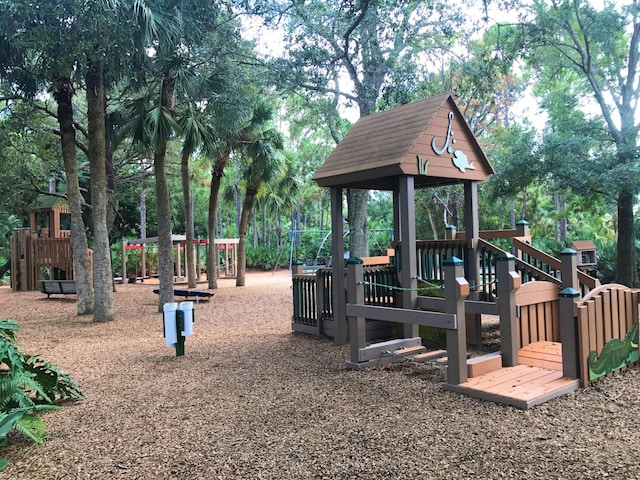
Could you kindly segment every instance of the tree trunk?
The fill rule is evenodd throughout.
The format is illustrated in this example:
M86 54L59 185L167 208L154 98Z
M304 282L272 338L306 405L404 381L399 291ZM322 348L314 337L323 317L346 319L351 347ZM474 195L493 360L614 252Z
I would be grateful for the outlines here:
M231 152L231 148L227 146L215 162L212 169L212 174L209 199L208 214L208 224L209 246L207 250L206 267L208 286L211 289L218 289L217 280L219 267L218 252L215 246L216 228L216 219L218 207L218 200L221 181L225 169L228 164Z
M236 286L245 286L246 266L246 236L252 208L259 188L251 186L247 186L245 197L243 203L240 217L238 253L237 262L238 260L237 271Z
M429 222L431 228L433 233L433 237L434 241L439 239L438 229L438 225L436 221L434 213L433 213L431 205L427 205L426 209Z
M350 237L349 241L350 257L364 257L368 256L369 249L368 240L368 225L367 210L368 190L350 189L348 192L348 218Z
M173 262L171 212L170 207L170 202L165 169L165 161L167 146L167 139L160 139L154 150L154 170L156 181L156 201L158 244L159 286L159 300L158 311L163 312L163 304L173 302L174 268ZM161 105L170 112L174 113L174 80L169 72L165 72L162 83L161 92Z
M77 315L87 315L92 313L94 300L93 283L84 222L82 216L82 200L79 188L78 169L76 155L76 147L72 100L74 93L73 85L71 79L67 77L60 77L55 80L56 87L54 95L57 105L57 112L60 130L62 155L64 162L67 186L67 198L71 215L70 224L74 271L76 283Z
M638 287L638 275L636 265L634 216L633 212L634 198L633 192L627 189L620 194L617 201L618 223L617 258L616 278L616 282L631 287Z
M90 66L86 76L86 88L89 152L92 204L92 210L94 229L93 273L94 293L94 322L112 321L114 317L113 290L113 276L111 264L111 254L107 223L108 194L107 193L105 123L105 105L103 67L102 63L95 63Z
M185 246L185 268L187 275L188 288L197 288L197 282L195 265L194 238L194 215L191 201L189 167L189 155L187 151L183 149L181 157L181 178L183 199L185 214L186 239Z

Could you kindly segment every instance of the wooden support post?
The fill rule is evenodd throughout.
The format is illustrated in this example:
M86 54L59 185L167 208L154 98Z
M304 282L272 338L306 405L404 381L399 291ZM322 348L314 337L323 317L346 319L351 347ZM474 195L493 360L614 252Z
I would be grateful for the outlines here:
M343 222L342 188L332 186L331 191L332 254L332 289L334 330L334 342L337 346L347 343L347 335L345 285L345 279L344 270L345 266L344 255Z
M360 305L364 305L363 262L360 258L352 257L347 262L347 303ZM366 346L366 338L365 319L362 317L356 317L348 316L351 364L355 364L359 363L359 351Z
M560 252L562 289L568 288L580 291L580 289L578 278L577 255L576 251L569 248L565 248Z
M477 247L480 236L479 232L478 195L478 181L468 181L464 183L464 224L467 243L466 247L465 270L465 276L474 288L469 297L472 300L480 300L480 262ZM482 342L482 333L481 314L469 314L466 316L465 321L467 324L468 334L467 343L480 346Z
M572 288L565 288L559 292L560 337L562 350L563 376L574 379L579 378L579 372L578 331L575 313L575 304L580 298L580 292Z
M122 240L122 255L121 262L122 274L122 278L123 284L127 284L126 261L126 246L127 242L126 240Z
M146 266L146 255L145 246L144 242L141 246L141 276L143 279L147 277Z
M457 385L467 380L466 350L466 333L464 300L469 296L469 285L464 276L464 262L456 257L452 257L444 262L445 274L445 313L456 314L457 322L457 329L447 329L446 334L448 362L446 384Z
M399 182L398 209L400 213L400 230L398 234L400 242L400 281L403 288L402 295L402 307L406 309L415 309L417 301L417 274L415 216L414 179L412 176L404 176L399 178ZM406 338L416 337L420 334L418 325L408 324L404 324L403 331L403 336Z
M562 346L563 375L568 378L579 378L579 372L578 333L576 317L575 304L580 298L577 262L577 251L567 248L560 252L561 267L562 289L559 294L560 338Z
M299 260L297 260L293 263L292 268L292 274L295 275L301 275L303 272L303 262Z
M519 365L518 351L519 353L518 328L518 322L516 308L515 295L521 284L521 278L515 270L515 257L508 253L498 257L496 265L497 275L497 281L498 311L500 319L500 331L502 362L502 367L509 367Z
M524 219L517 222L516 227L518 237L526 237L530 238L530 230L529 223L525 220Z

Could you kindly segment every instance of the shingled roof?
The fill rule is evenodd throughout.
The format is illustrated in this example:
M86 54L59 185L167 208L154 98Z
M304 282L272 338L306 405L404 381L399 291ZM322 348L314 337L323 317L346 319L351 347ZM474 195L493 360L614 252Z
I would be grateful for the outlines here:
M394 177L405 175L414 175L416 187L436 186L458 183L468 180L485 181L494 170L471 131L450 93L362 117L357 121L344 138L316 172L313 178L320 186L327 187L360 188L386 190L393 189L396 184Z

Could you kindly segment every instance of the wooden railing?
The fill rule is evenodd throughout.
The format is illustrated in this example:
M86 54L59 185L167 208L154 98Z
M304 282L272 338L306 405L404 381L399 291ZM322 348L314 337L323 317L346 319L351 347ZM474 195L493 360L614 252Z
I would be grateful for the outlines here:
M325 322L333 321L332 277L333 273L332 269L323 267L316 270L315 274L302 274L296 273L292 274L293 290L293 312L292 323L294 331L319 335L326 333L323 327ZM393 287L397 285L395 267L387 264L387 266L364 266L365 304L379 306L395 306L395 300Z
M430 282L440 282L444 281L444 261L449 258L456 257L464 260L466 245L465 239L456 239L454 240L444 240L416 241L417 259L417 273L420 278Z

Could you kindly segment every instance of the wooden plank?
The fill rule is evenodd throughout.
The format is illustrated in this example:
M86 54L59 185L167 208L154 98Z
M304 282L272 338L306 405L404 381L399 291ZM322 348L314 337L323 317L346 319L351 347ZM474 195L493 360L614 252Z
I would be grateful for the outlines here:
M421 345L421 338L418 337L411 338L397 339L373 344L359 350L358 359L359 362L364 362L384 356L386 351L392 351L400 348L404 348Z
M604 325L604 329L603 334L605 339L604 341L605 343L612 338L613 333L614 329L612 321L611 312L611 290L604 290L598 295L592 298L600 298L602 303L603 309L602 314Z
M625 325L625 331L627 332L631 330L633 323L633 312L632 299L631 290L624 292L625 315L626 324Z
M407 347L395 350L393 352L394 355L403 356L408 356L410 355L422 353L426 351L426 347L419 345L415 345L417 346Z
M535 304L548 301L553 301L558 299L559 288L555 284L544 281L533 281L523 284L516 293L516 304L522 306Z
M540 378L549 375L550 371L541 369L534 367L528 367L529 369L524 375L505 383L487 386L481 389L484 393L497 394L514 398L518 398L518 392L533 382L539 381Z
M552 313L553 335L551 340L555 342L560 342L561 338L560 331L560 312L559 314L560 307L560 303L561 302L557 301L552 303Z
M626 314L627 316L626 303L624 297L625 290L619 290L613 294L617 293L617 302L619 310L619 324L620 338L623 338L627 332L626 323Z
M520 331L520 336L519 334L520 342L520 347L522 348L530 343L529 326L528 309L525 307L520 309L520 321L518 322Z
M437 350L435 351L427 352L418 354L413 357L413 360L417 362L421 362L432 360L443 357L447 355L447 350Z
M468 378L476 377L502 368L502 356L500 352L494 352L492 353L472 358L467 360L467 372Z
M456 314L452 314L397 308L351 304L346 304L346 311L347 316L361 317L365 318L409 324L429 326L448 329L452 330L457 328Z
M612 298L611 305L611 318L615 320L612 323L613 328L612 329L612 338L620 338L623 336L620 331L619 324L619 315L618 302L612 301L617 297L616 292L609 292ZM600 352L600 350L597 351Z
M541 341L539 342L533 343L523 348L522 350L527 351L549 353L553 353L561 356L562 352L562 344L559 342Z
M526 377L526 379L508 389L497 392L502 395L523 400L528 400L540 394L545 393L544 386L549 383L562 377L562 372L540 368L531 367L531 371Z
M529 314L529 343L537 342L539 340L538 335L538 318L536 305L526 307Z
M586 387L589 383L588 364L587 360L589 352L588 329L588 308L584 305L577 305L578 331L578 339L579 361L580 379L582 387Z
M593 299L594 303L594 317L590 318L590 322L595 323L595 332L596 336L595 341L596 348L595 348L597 352L601 352L604 345L608 339L604 339L605 333L605 320L603 313L603 300L602 296L598 296ZM609 324L609 320L606 323Z
M597 349L596 342L596 337L595 322L589 321L595 317L595 304L593 300L587 301L587 316L588 338L587 354L591 351Z

